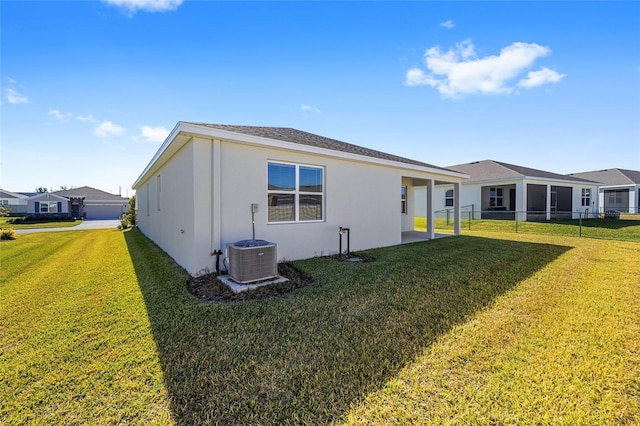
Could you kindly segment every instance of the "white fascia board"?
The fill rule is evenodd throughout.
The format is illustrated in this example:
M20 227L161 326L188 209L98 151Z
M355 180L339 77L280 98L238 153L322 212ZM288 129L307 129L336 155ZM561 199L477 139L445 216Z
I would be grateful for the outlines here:
M512 183L514 184L526 178L522 177L507 177L505 178L489 179L479 180L475 180L462 182L463 185L467 185L488 184L508 184Z
M24 195L16 193L6 190L0 190L2 192L14 198L22 200L25 200L29 198L29 196ZM8 199L7 197L3 197L4 199Z
M61 201L68 201L70 200L66 197L60 196L52 193L46 192L45 192L33 196L28 199L34 201L42 198L46 198L48 199L52 198L57 199Z
M162 156L167 150L173 141L181 131L181 126L185 124L182 122L178 122L174 127L163 143L154 155L143 171L135 182L132 186L132 189L136 190L139 186L145 179L146 175L151 171Z
M312 154L361 162L426 173L449 177L456 181L470 178L464 173L427 167L372 157L302 144L233 132L229 131L191 124L181 123L181 131L191 133L195 136L204 136L236 143L241 143L271 148L275 148Z
M594 186L599 186L599 183L595 182L579 181L569 179L565 180L561 180L557 179L536 177L525 176L524 179L527 180L531 180L544 181L554 183L556 183L558 187L561 184L566 184Z
M124 205L129 203L129 199L119 200L91 200L85 199L84 201L84 205Z
M463 182L464 185L483 184L503 184L507 182L515 183L519 181L537 181L548 182L552 184L556 184L558 187L562 184L585 185L594 186L599 186L599 184L595 182L591 182L568 180L560 180L556 179L548 178L525 176L519 177L509 177L493 179L475 180L471 181Z
M640 185L632 184L630 184L608 185L601 184L598 186L602 189L630 189L636 187L640 187Z

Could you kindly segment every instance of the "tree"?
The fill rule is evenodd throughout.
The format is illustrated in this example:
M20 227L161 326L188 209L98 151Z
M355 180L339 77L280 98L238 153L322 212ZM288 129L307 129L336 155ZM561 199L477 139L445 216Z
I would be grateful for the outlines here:
M44 193L48 192L48 189L45 187L37 187L36 190L37 193Z

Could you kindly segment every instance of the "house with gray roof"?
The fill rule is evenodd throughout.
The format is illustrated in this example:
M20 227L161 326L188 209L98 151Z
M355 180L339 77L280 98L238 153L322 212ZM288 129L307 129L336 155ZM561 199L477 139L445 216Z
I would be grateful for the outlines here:
M462 183L461 198L465 211L470 211L475 219L517 219L521 221L565 219L584 217L596 217L599 211L598 190L598 183L582 177L562 175L551 172L490 160L485 160L446 167L471 177ZM440 185L436 190L436 211L455 208L455 202L451 196L452 189L450 185Z
M339 253L349 243L351 251L400 244L406 236L414 231L413 199L416 188L424 188L428 195L424 201L427 216L433 219L435 185L450 184L459 198L461 182L467 177L464 173L290 128L178 122L135 182L139 229L193 275L216 270L216 256L238 241L260 239L277 245L277 260L292 260ZM434 220L430 220L424 239L434 238ZM453 212L455 222L454 233L460 234L459 210ZM347 228L348 241L342 239Z
M27 198L26 213L35 216L66 217L90 219L119 219L129 209L129 198L113 194L92 187L84 186L82 187L51 192L37 193Z
M113 194L94 188L87 186L56 191L52 193L66 198L70 200L70 214L74 217L83 217L87 219L117 219L121 218L123 214L127 212L129 207L129 198L117 194Z
M0 189L0 205L8 210L8 213L14 215L25 214L27 210L27 200L29 196L18 193Z
M601 212L613 210L620 212L627 212L633 214L640 214L640 171L616 168L570 174L569 176L597 181L603 183L599 188L599 202Z

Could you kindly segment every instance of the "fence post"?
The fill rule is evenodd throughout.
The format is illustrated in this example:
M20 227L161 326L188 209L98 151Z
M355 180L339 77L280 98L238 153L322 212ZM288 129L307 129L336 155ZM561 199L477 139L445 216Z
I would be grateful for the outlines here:
M469 219L468 224L469 222L468 226L468 229L471 230L471 225L472 213L474 212L470 211L472 212L469 212Z
M450 222L450 212L448 208L446 211L446 226L449 226Z
M579 212L579 236L581 239L582 235L582 212Z
M518 211L516 211L514 215L515 219L515 230L517 234L518 232Z

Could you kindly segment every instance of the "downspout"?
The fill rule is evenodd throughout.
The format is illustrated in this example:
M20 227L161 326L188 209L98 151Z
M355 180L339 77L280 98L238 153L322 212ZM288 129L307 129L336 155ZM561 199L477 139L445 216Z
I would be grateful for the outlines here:
M211 201L212 206L211 213L211 239L212 253L222 249L221 244L221 157L221 141L217 139L212 139L211 178L211 186L212 190Z

